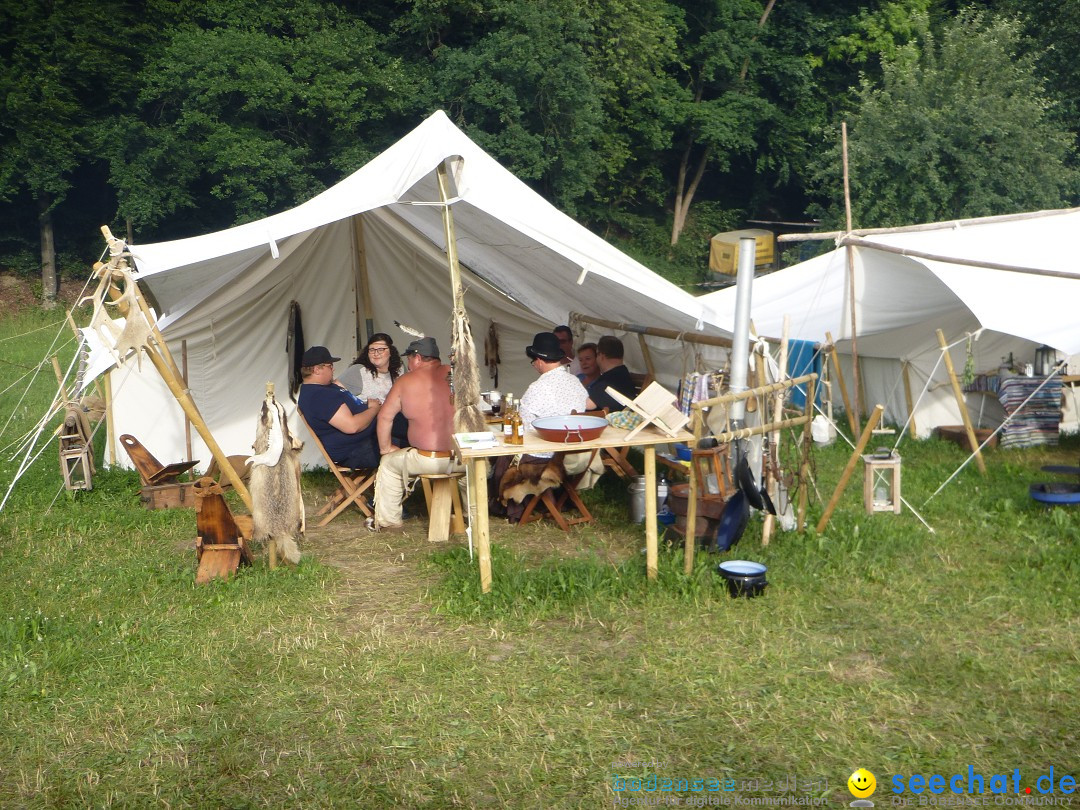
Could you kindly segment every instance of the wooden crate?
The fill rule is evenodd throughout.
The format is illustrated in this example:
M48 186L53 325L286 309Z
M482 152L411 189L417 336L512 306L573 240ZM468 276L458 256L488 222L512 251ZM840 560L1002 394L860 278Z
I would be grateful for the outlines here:
M145 508L152 510L174 508L197 508L196 499L193 487L195 482L178 482L169 484L154 486L144 486L140 491L140 499Z

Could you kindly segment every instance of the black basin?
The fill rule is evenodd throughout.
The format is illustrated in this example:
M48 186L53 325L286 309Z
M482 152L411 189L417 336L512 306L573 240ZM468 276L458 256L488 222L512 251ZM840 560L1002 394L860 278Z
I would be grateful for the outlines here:
M755 562L743 560L728 560L720 563L717 568L719 574L727 580L730 596L752 598L760 595L768 584L766 578L767 569L765 565Z

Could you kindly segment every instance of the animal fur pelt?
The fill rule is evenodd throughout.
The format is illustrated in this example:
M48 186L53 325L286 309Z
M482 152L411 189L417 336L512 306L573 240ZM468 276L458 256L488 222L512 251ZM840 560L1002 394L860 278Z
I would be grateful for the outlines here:
M304 444L291 434L283 407L276 402L272 391L268 391L260 412L253 447L255 454L248 462L251 466L249 488L252 498L254 527L253 538L275 544L284 559L292 564L298 563L300 558L298 542L305 532L305 514L300 485L300 452Z
M490 378L492 379L494 388L498 390L499 366L501 360L499 353L499 345L498 326L495 321L491 321L489 327L488 334L485 340L484 348L485 360Z
M480 396L479 373L476 360L476 353L467 313L462 308L455 312L452 334L454 415L454 431L458 433L465 432L479 432L485 429L484 417L479 406Z
M518 464L508 466L499 482L499 497L504 505L509 501L521 502L530 496L540 494L547 490L561 485L565 477L565 469L560 455L549 459L538 459L530 462L527 457Z
M295 300L290 302L287 341L286 349L288 358L290 377L290 398L295 402L302 383L301 366L302 357L305 351L300 304Z

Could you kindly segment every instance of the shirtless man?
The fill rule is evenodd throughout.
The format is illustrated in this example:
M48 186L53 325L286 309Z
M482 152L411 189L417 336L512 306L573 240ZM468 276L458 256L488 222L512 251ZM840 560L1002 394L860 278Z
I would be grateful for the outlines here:
M402 531L402 503L410 477L425 473L439 474L463 471L463 466L452 458L452 428L454 411L449 383L450 366L442 365L436 341L429 336L412 342L404 353L409 372L396 380L379 411L376 429L382 459L375 485L375 512L374 527L376 531ZM399 448L393 443L392 430L394 416L400 412L407 419L409 448Z

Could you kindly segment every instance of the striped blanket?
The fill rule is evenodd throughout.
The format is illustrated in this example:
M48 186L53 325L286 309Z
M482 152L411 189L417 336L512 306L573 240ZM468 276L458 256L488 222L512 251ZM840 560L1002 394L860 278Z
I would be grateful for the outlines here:
M1000 447L1023 447L1058 444L1061 412L1061 395L1062 385L1059 376L1047 381L1045 377L1011 377L1001 380L998 396L1008 419L1000 434Z

